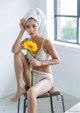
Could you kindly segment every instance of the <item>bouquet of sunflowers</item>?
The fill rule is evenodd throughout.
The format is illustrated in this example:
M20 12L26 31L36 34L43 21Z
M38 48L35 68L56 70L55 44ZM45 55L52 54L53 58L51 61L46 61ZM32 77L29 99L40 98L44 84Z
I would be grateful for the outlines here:
M25 40L22 44L23 48L28 51L26 51L26 56L28 59L32 59L35 55L34 52L38 50L38 47L36 43L30 40L26 41Z

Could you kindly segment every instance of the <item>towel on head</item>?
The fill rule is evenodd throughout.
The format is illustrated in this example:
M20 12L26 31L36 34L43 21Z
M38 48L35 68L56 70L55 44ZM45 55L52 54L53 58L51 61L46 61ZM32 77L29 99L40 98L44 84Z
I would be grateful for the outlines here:
M44 14L41 9L37 8L36 8L29 10L29 13L28 11L24 17L24 18L27 22L28 19L32 17L33 18L38 22L39 26L39 34L41 37L48 38L48 34L47 25L46 18Z

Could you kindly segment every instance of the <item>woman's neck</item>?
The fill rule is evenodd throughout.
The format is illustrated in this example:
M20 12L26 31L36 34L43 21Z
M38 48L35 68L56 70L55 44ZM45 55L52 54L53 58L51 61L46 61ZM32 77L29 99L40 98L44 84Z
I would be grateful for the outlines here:
M39 35L35 35L37 36L31 37L31 40L35 40L39 39Z

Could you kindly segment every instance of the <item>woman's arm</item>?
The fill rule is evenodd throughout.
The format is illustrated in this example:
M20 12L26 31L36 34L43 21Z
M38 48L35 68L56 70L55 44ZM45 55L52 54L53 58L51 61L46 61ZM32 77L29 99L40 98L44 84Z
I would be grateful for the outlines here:
M21 29L17 38L12 47L12 51L14 54L19 52L22 48L21 42L23 34L24 34L25 28L24 26L25 22L24 24L25 20L23 19L21 19L20 23L20 27Z
M41 65L43 66L52 65L59 64L60 62L60 58L54 46L50 41L46 40L45 43L45 45L44 45L47 50L47 53L50 54L51 58L51 59L43 61L41 61Z

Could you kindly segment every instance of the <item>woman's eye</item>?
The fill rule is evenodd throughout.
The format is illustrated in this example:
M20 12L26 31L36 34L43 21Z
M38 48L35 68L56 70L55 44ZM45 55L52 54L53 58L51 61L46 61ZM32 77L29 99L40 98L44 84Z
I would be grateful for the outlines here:
M37 25L33 25L34 29L36 26Z
M25 25L25 28L29 28L28 24L26 27Z

